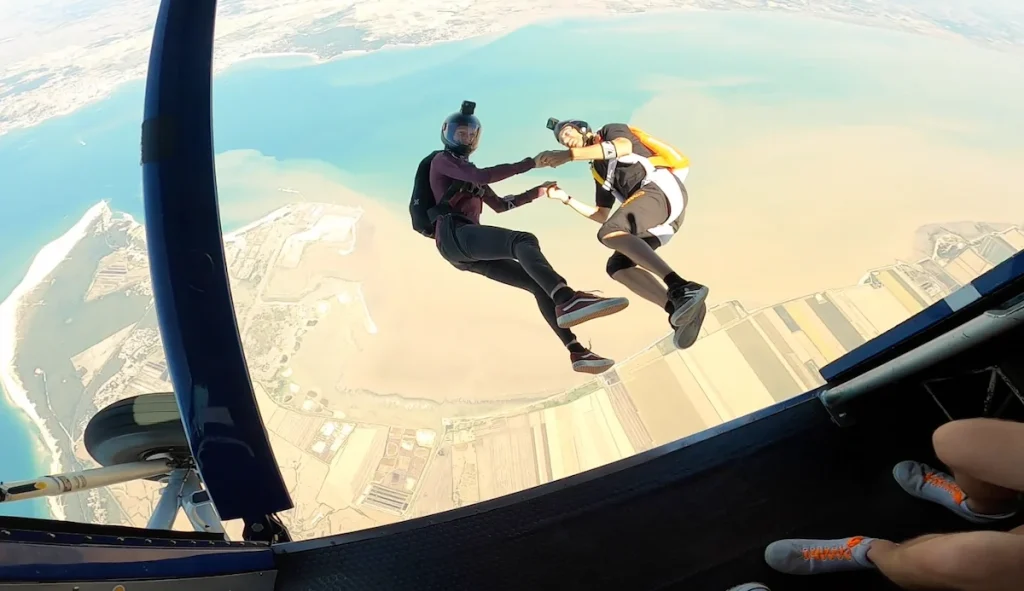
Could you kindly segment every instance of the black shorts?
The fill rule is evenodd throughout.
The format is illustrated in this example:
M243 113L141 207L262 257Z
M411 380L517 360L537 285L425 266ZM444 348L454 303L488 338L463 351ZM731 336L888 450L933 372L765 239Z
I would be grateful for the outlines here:
M641 238L654 249L660 248L681 226L685 216L685 209L670 222L671 208L668 196L657 184L649 183L629 197L609 218L601 227L599 237L615 232L627 232ZM609 275L613 275L617 272L637 265L623 254L616 252L608 259L606 270ZM679 188L685 204L687 194L684 184L677 179ZM658 236L650 231L655 228Z
M667 223L671 214L671 204L664 190L655 183L649 183L631 195L609 218L602 226L601 233L606 234L618 231L624 231L643 238L655 236L649 230L666 226L673 233L682 225L685 211L681 212L671 223ZM672 178L676 182L685 204L686 189L680 180Z

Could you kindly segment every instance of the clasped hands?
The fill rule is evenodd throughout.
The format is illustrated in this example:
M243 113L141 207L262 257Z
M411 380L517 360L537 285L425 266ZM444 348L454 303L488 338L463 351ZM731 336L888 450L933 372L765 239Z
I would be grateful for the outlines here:
M536 168L557 167L569 162L572 158L570 150L551 150L541 152L533 158Z
M552 150L541 152L534 157L535 167L540 168L550 167L552 168L560 166L572 160L572 156L570 150ZM537 187L538 197L547 197L565 203L568 201L569 197L563 190L558 187L556 182L550 181Z
M548 181L537 187L538 197L546 197L563 203L567 203L569 199L569 195L558 186L556 181Z

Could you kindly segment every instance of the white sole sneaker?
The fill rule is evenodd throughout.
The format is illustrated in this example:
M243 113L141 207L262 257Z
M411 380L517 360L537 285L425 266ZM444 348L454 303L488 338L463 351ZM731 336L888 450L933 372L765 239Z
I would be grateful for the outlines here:
M572 366L574 371L581 373L592 374L596 375L603 373L614 366L615 362L612 360L605 359L603 360L581 360L573 362Z
M629 305L629 299L622 297L609 298L593 303L585 305L571 312L564 313L557 318L557 325L561 328L571 328L594 319L614 314L623 310Z
M672 326L679 327L687 324L696 312L700 305L704 303L709 294L709 288L702 286L694 291L694 295L687 302L685 307L675 309L670 318L670 322Z
M706 303L701 303L692 319L686 325L676 328L673 339L673 343L677 349L686 349L692 346L698 338L704 320L706 316L707 308Z

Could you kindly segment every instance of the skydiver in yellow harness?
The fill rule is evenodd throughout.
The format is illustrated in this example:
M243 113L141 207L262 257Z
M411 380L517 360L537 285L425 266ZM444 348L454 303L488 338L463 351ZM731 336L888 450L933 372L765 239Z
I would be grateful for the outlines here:
M549 119L547 125L553 132L557 141L568 148L566 156L575 161L589 161L596 184L595 207L577 200L560 189L549 190L548 197L561 201L583 216L601 224L597 237L601 243L616 252L608 259L606 269L608 274L638 295L666 309L674 332L674 344L679 348L688 348L696 340L706 312L707 287L679 276L655 251L669 241L682 224L688 199L684 181L688 172L689 160L675 149L636 128L623 124L608 124L594 132L585 121ZM621 205L613 212L617 200Z

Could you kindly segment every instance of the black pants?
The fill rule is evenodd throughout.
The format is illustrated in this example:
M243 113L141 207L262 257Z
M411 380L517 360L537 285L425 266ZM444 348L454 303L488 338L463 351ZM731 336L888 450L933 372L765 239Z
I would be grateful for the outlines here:
M598 231L598 239L603 242L605 236L618 232L626 232L642 239L655 250L663 245L662 239L648 231L659 226L669 226L673 234L678 231L684 221L687 192L684 183L674 176L670 179L676 183L684 205L683 211L669 224L668 220L671 213L671 204L668 194L656 183L650 183L632 194L608 219ZM616 251L607 261L606 270L609 276L613 276L617 272L637 266L629 257Z
M476 273L498 282L530 292L535 298L542 315L565 346L577 339L570 330L557 327L555 304L550 295L560 285L567 283L551 266L541 251L536 237L532 234L498 227L474 224L457 216L447 216L442 219L437 231L437 247L443 257L458 269Z

